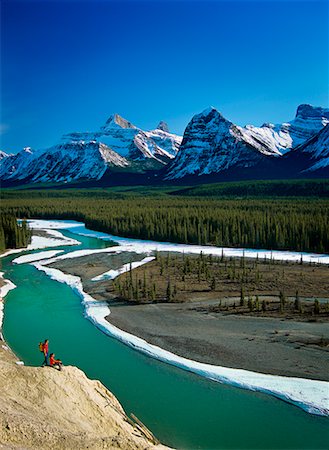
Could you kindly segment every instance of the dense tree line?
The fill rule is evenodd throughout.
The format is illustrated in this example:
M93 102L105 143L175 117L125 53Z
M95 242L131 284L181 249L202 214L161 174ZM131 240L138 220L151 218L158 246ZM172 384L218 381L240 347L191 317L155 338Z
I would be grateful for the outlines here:
M172 195L199 196L204 197L232 197L236 196L251 197L307 197L329 198L329 180L325 179L317 180L269 180L247 181L219 183L215 183L186 188L171 192Z
M26 247L30 243L31 239L31 232L27 225L26 221L22 221L21 223L18 223L15 216L6 214L1 214L0 219L0 252L6 249L12 249Z
M39 197L60 198L82 197L95 198L125 198L134 196L145 197L163 197L168 195L177 196L236 198L236 197L245 198L249 197L268 198L286 197L291 198L295 197L302 198L329 198L329 179L319 179L317 180L263 180L215 183L179 188L172 185L142 186L118 186L99 188L101 187L78 189L71 186L65 189L65 185L60 185L52 189L24 189L17 191L10 189L3 189L0 193L0 197L4 199L15 198L41 198Z
M73 219L85 222L88 227L97 230L128 237L197 244L214 244L220 246L261 248L304 251L329 252L329 201L317 199L311 202L303 199L207 199L180 197L136 197L118 198L58 197L13 199L2 199L1 207L4 213L23 218L44 218Z

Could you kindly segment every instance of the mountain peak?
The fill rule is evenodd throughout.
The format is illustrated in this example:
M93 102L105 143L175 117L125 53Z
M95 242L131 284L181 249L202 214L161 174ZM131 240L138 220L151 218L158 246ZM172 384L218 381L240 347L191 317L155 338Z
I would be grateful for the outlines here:
M102 129L105 129L110 127L114 125L118 126L125 129L136 129L136 128L132 123L125 119L123 117L116 113L115 113L110 116L105 125Z
M156 129L169 133L169 128L167 123L163 121L160 121L157 127L156 128Z
M227 119L214 107L210 106L203 111L199 114L195 116L192 120L201 121L207 124L213 121L213 120L217 123L224 123L231 124L231 122Z
M211 106L209 106L209 107L202 111L200 115L203 116L207 116L211 114L214 114L215 112L220 114L215 107Z
M302 119L311 118L324 118L329 119L329 110L328 108L318 107L313 106L309 104L302 104L298 106L296 114L296 118L304 118Z

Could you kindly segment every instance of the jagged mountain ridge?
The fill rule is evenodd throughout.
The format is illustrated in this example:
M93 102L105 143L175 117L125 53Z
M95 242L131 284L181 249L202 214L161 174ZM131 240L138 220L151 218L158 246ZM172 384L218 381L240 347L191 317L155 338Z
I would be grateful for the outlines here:
M170 133L166 122L160 122L156 129L149 131L144 131L117 114L113 114L97 132L75 132L62 136L62 142L48 149L34 151L28 147L17 154L8 154L0 151L0 180L22 184L28 182L70 182L80 180L99 180L101 184L142 184L163 179L175 181L193 179L193 183L200 181L260 178L267 179L273 178L309 176L329 176L329 109L304 105L299 105L295 119L285 123L275 125L266 123L260 127L249 125L242 127L234 124L212 107L193 117L185 130L183 138Z
M195 115L188 125L185 131L179 153L176 158L166 169L165 178L169 180L175 180L193 176L204 176L212 174L229 174L243 176L261 176L268 178L276 174L270 173L266 177L266 171L271 171L271 168L282 167L276 160L281 159L283 155L300 146L317 135L329 122L329 109L313 107L309 105L299 105L295 119L289 122L277 125L265 124L261 127L255 127L248 125L244 127L237 126L225 118L213 107L207 109L200 114ZM288 165L290 159L283 158Z
M9 155L3 152L1 153L0 178L5 181L24 182L69 182L74 180L87 179L98 180L113 169L136 170L136 167L148 170L151 162L158 168L164 165L176 155L181 141L181 137L159 129L145 132L117 114L113 114L97 132L75 132L63 136L61 143L50 148L33 151L29 146L17 154Z

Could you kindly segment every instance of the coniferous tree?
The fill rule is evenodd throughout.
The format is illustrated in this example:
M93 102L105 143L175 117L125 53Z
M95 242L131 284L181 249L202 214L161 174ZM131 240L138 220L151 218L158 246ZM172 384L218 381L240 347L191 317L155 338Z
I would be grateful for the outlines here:
M166 292L166 299L169 303L172 299L172 291L170 277L168 280Z
M299 291L297 290L296 292L294 304L294 308L296 311L300 311L301 307L301 304L299 295Z
M244 290L243 286L241 286L240 293L240 306L244 306L245 297Z
M314 304L314 314L316 314L316 315L320 313L320 309L319 300L317 299L315 299Z

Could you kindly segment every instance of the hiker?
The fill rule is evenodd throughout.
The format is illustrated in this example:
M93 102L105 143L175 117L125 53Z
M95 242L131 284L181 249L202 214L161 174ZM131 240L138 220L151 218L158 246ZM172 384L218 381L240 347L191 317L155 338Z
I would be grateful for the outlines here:
M49 362L50 362L50 366L59 370L60 372L62 369L62 361L60 360L56 360L55 358L55 354L51 352Z
M49 345L49 341L50 340L46 339L45 340L42 344L42 341L39 345L39 350L43 353L44 357L44 360L42 364L42 367L46 365L47 367L48 365L48 359Z

